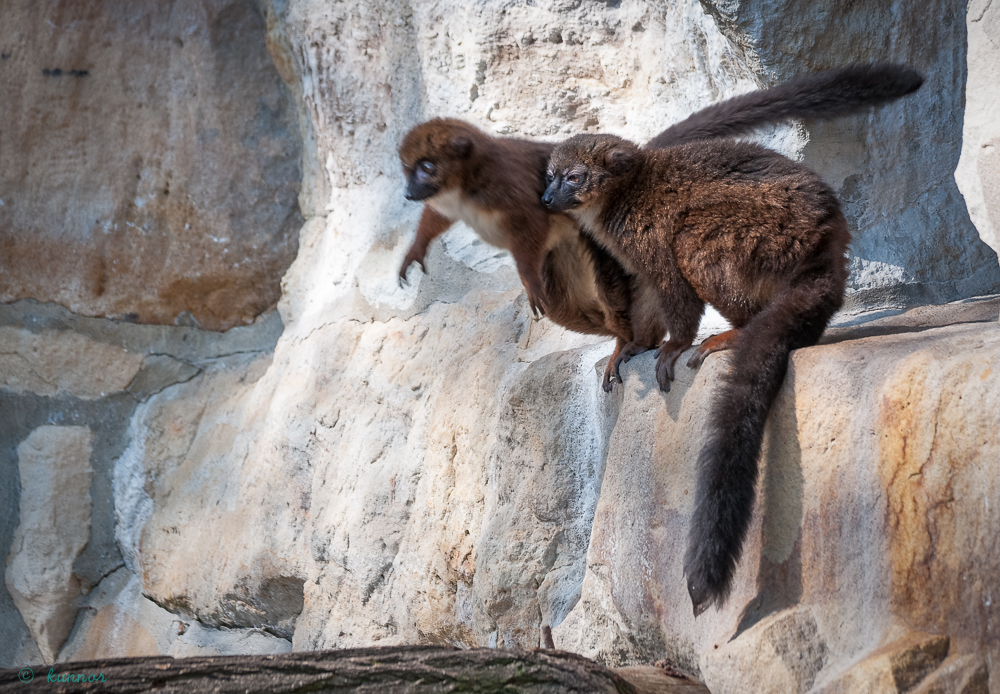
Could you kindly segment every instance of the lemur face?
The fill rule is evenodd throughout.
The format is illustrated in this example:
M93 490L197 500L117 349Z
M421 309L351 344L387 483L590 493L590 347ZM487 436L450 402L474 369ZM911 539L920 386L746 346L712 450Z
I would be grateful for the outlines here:
M399 155L407 182L406 199L416 201L426 200L444 191L460 186L463 164L472 155L474 134L468 125L461 122L442 119L435 119L413 128L405 137L399 149Z
M550 157L546 179L547 187L542 197L543 204L551 211L562 212L585 206L603 194L612 178L628 170L632 163L635 153L635 146L617 137L608 135L578 135L558 145Z

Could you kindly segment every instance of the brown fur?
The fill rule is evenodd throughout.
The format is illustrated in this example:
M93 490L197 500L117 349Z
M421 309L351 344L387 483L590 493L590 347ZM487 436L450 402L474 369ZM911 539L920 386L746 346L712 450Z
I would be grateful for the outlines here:
M656 373L661 389L668 390L677 357L692 344L705 303L711 303L735 328L705 341L688 363L697 367L713 351L732 348L732 368L724 375L711 407L708 436L699 456L697 489L684 566L695 615L726 600L752 515L759 454L767 416L783 380L791 350L815 344L843 299L850 234L835 194L815 173L779 154L756 145L725 140L697 141L708 135L735 134L778 114L825 117L851 112L861 105L883 103L917 90L924 78L908 68L890 65L855 66L798 79L772 89L745 95L702 111L653 139L652 145L691 143L647 152L615 136L577 136L557 147L550 157L544 203L553 211L568 211L595 240L655 288L667 318L670 340L661 347Z
M661 388L668 391L676 358L692 344L706 302L712 304L735 328L705 342L688 364L697 366L710 352L733 347L733 369L725 376L712 404L709 435L700 455L695 507L684 566L695 615L726 600L752 514L759 452L767 415L783 379L790 350L815 344L842 300L847 276L848 228L834 192L808 168L755 144L721 140L694 143L663 150L645 151L619 137L575 136L555 149L548 163L551 183L542 199L553 211L568 211L594 239L656 289L668 323L670 338L660 349L656 374Z
M667 329L667 316L657 290L627 260L624 266L604 249L581 235L566 216L547 212L538 200L544 186L545 165L554 145L490 137L470 124L452 119L436 119L414 127L404 139L399 152L408 181L408 198L428 201L413 245L408 251L399 274L403 282L410 264L423 261L429 243L458 220L464 221L488 243L511 251L535 313L545 306L552 321L578 332L616 336L617 344L605 374L604 387L608 391L621 363L659 343ZM912 70L894 64L852 66L798 77L776 87L749 93L703 109L661 133L645 146L650 149L746 133L761 125L798 117L829 118L888 101L919 88L923 78ZM686 336L672 331L672 340L661 349L660 378L672 377L673 362L686 346ZM732 339L709 342L689 362L696 366L709 352L727 348ZM740 288L741 296L768 294L774 287L747 286ZM427 161L433 165L434 173L420 172Z
M529 175L543 170L552 146L528 141L493 138L464 122L450 119L435 119L414 128L406 136L399 149L399 155L410 183L408 198L427 201L427 207L433 209L427 224L422 219L415 247L407 256L410 261L422 259L422 252L433 238L448 228L444 221L463 221L475 229L489 244L511 251L534 310L544 306L544 293L541 272L549 225L549 215L540 205L524 203L540 196L545 183L540 175ZM419 182L415 180L421 162L433 162L435 170ZM405 266L400 275L405 276Z
M549 213L541 204L546 164L554 144L491 137L466 123L451 119L436 119L414 127L404 139L399 152L413 198L427 201L414 242L405 257L399 273L402 280L413 261L422 264L429 243L458 220L467 223L489 244L511 251L534 310L542 308L552 321L575 332L616 336L616 349L608 363L602 387L609 391L622 362L659 344L667 326L654 315L658 310L654 293L634 286L638 278L625 270L606 251L579 233L576 223L566 215ZM415 182L421 162L433 162L434 174ZM644 328L638 336L634 333L632 312L641 313L636 322Z
M657 288L672 338L658 360L657 375L662 389L669 390L674 358L692 345L705 304L710 303L738 330L764 308L787 283L818 263L842 284L846 281L846 248L850 238L834 193L813 172L773 151L751 143L719 140L648 152L614 136L576 136L557 148L549 162L555 185L572 173L585 174L586 180L571 196L555 201L553 209L569 211L592 237L627 267L649 280Z

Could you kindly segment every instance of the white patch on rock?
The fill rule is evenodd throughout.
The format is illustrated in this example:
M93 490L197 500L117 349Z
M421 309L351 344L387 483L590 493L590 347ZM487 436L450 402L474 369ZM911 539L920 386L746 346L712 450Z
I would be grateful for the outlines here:
M503 267L514 267L515 263L509 252L500 249L485 242L470 228L464 224L458 223L442 237L444 248L449 257L478 272L490 274Z
M904 268L884 262L868 260L855 256L850 258L849 265L852 281L856 287L872 288L877 287L888 287L904 283L909 276Z
M93 475L90 459L93 434L88 427L43 426L34 430L18 447L18 467L21 483L19 520L7 559L5 578L7 588L38 646L46 663L52 663L72 629L77 611L74 601L81 593L80 581L73 571L74 560L81 554L89 539L91 520L90 486Z
M697 339L703 339L729 330L732 326L715 308L710 305L706 305L704 314L701 320L698 331Z
M153 502L146 490L147 480L144 466L146 433L145 428L145 414L150 405L144 403L137 408L130 427L130 444L116 461L112 472L114 505L116 518L115 537L127 567L134 573L139 573L138 555L142 530L153 511Z
M955 172L955 179L964 198L971 218L983 240L1000 254L1000 120L996 117L1000 108L1000 90L996 86L997 66L1000 62L1000 3L989 0L970 0L967 13L968 40L967 67L968 71L961 157Z

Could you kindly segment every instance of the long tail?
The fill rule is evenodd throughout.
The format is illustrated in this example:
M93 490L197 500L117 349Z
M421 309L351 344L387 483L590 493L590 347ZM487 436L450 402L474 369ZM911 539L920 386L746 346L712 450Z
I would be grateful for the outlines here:
M735 345L730 373L723 378L710 411L710 433L699 457L695 507L683 566L696 617L712 604L721 606L726 599L752 516L760 450L767 417L785 376L790 350L816 343L830 318L842 303L843 281L829 275L820 275L786 290L742 329Z
M850 114L866 107L891 101L916 91L924 81L923 76L908 67L887 63L855 65L797 77L776 86L735 97L697 112L662 132L645 145L646 149L657 149L702 140L743 135L761 126L780 122L793 118L808 118L827 119Z

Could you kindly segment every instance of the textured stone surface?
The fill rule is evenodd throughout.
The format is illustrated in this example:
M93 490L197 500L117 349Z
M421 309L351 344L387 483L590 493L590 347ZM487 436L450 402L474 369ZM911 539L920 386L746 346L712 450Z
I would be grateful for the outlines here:
M142 595L140 580L126 568L114 572L81 602L81 617L60 656L60 661L79 661L105 658L150 656L164 654L179 657L246 654L270 654L291 651L290 642L257 629L212 629L196 621L186 620L169 612Z
M1000 5L990 0L972 0L968 5L967 18L968 44L968 74L961 157L955 173L956 180L963 195L971 217L984 241L1000 253L1000 125L996 115L1000 107L1000 91L996 86L996 67L1000 60Z
M78 333L94 341L120 347L126 351L148 355L163 355L194 364L233 354L260 351L272 351L283 330L282 319L277 311L264 314L252 325L235 327L223 333L210 332L190 327L143 325L86 317L75 314L58 305L40 303L30 299L9 304L0 304L0 326L24 328L34 333L40 333L47 330ZM94 378L106 375L92 368Z
M133 390L95 402L129 421L95 458L95 505L116 522L114 551L90 564L96 591L118 596L88 602L62 655L207 647L230 632L267 638L225 647L297 650L410 643L537 646L542 624L553 626L556 645L618 666L666 660L722 691L783 691L830 686L881 649L922 632L947 641L947 650L914 686L943 677L948 658L974 655L996 663L997 489L997 301L968 302L897 315L846 317L821 346L797 352L770 423L757 511L730 604L694 620L680 571L707 400L728 360L717 354L696 372L681 368L670 395L657 391L648 354L625 366L625 384L608 397L598 387L609 344L532 320L511 262L459 226L431 248L426 275L398 288L395 271L413 232L418 206L406 203L394 147L411 124L436 114L466 117L491 132L553 137L607 129L640 141L704 104L793 72L872 57L911 58L930 78L920 98L828 126L775 130L768 141L816 165L844 194L859 233L855 304L957 295L987 286L997 263L972 232L950 175L958 154L963 31L939 2L913 14L893 5L898 23L860 3L805 10L787 3L755 6L766 26L759 35L712 18L694 0L661 7L630 0L619 3L341 4L302 0L263 4L269 51L305 115L302 208L307 213L297 257L283 279L280 340L273 322L214 338L192 328L115 325L42 308L27 330L69 329L146 356ZM77 401L56 411L22 393L15 443L28 435L28 422L82 408ZM860 686L875 686L885 669L857 678ZM787 52L774 66L753 58ZM864 274L881 262L892 271Z
M12 327L0 327L0 387L16 393L32 393L44 396L68 395L86 399L92 399L126 389L143 364L143 355L131 353L119 347L100 343L74 332L45 330L37 333Z
M259 619L282 631L268 615L287 615L296 588L303 613L294 628L297 647L326 647L362 640L538 643L539 618L556 621L570 608L581 573L603 450L601 431L590 431L597 392L585 386L594 377L582 354L555 354L530 369L515 356L534 361L561 337L514 308L512 293L481 296L477 310L462 314L453 307L434 305L423 320L388 321L376 333L348 320L320 330L316 337L338 334L343 349L315 355L322 361L301 363L279 345L272 362L223 362L190 382L154 396L136 412L132 444L115 468L119 539L127 560L143 577L144 590L162 604L197 615L204 622L230 626L256 626ZM448 331L434 319L481 327L482 333L456 348L444 345ZM496 359L496 338L514 326L522 332L524 346L509 345L507 359ZM245 561L218 563L190 562L190 554L228 555L241 546ZM297 373L302 387L282 397L270 375ZM265 421L277 398L289 398L260 433L255 422ZM500 393L463 387L469 382L498 383ZM350 355L379 353L378 361L356 360ZM238 469L229 466L233 455L244 461ZM589 352L591 365L603 351Z
M296 110L265 49L265 23L250 0L179 0L175 2L97 2L13 0L0 8L0 123L0 302L29 298L58 302L82 314L128 316L139 321L171 324L186 310L205 328L219 330L249 322L278 300L280 275L294 257L301 218L297 204L301 151Z
M922 684L946 659L950 644L947 637L924 634L912 634L903 639L895 641L880 648L833 681L818 689L817 694L891 694L907 692Z
M0 480L0 507L7 511L0 515L0 556L8 556L19 520L20 481L18 448L38 429L55 423L71 427L82 427L93 433L91 457L93 477L90 487L92 506L90 530L84 550L72 564L84 593L104 583L105 577L124 566L115 538L115 515L112 488L112 468L127 446L129 421L136 404L173 383L186 381L201 370L193 364L208 365L224 354L272 351L282 326L276 312L252 326L234 328L223 335L189 328L131 324L77 316L60 307L25 301L0 307L0 333L16 338L16 344L38 346L38 351L29 350L23 354L43 374L56 380L40 394L0 384ZM30 608L23 617L5 587L0 590L0 668L45 661L24 620L35 618ZM100 396L110 383L128 388ZM6 368L0 372L5 377L18 373ZM137 360L141 367L129 382ZM91 611L83 611L78 619L87 619Z
M90 462L93 433L85 427L44 426L37 429L18 447L18 460L21 485L19 520L7 558L5 584L46 661L52 662L72 629L76 615L75 599L81 594L80 578L74 573L74 563L88 541L91 522L91 503L90 488L93 472Z
M539 357L522 348L517 351L530 366L497 357L489 331L504 329L509 296L482 294L475 319L484 336L450 351L417 319L364 326L346 321L317 331L355 336L342 355L330 354L317 366L292 365L280 344L272 362L232 361L150 398L135 415L132 445L115 470L121 545L149 595L161 604L212 625L263 628L290 636L297 649L375 643L538 644L538 625L555 624L556 645L616 665L668 658L675 666L703 677L714 691L797 691L821 684L891 636L900 621L986 645L995 638L990 593L995 567L995 442L985 433L998 406L992 365L1000 356L996 301L927 309L833 331L829 344L797 352L770 426L757 516L728 609L694 620L679 571L705 401L726 359L714 356L697 373L683 368L669 396L656 391L648 355L626 365L624 391L607 399L597 388L605 345ZM499 391L476 403L477 390L456 394L454 380L482 383L493 369L507 370ZM300 374L294 405L276 407L274 374L280 367ZM584 576L580 567L586 542L577 539L597 503ZM302 611L291 624L285 616L296 586L303 590ZM191 563L192 555L241 557L238 562ZM457 320L455 307L433 306L426 315ZM268 412L287 412L260 429L252 425ZM359 364L345 355L379 354L378 362ZM927 537L944 537L929 555ZM410 469L390 467L395 460L409 461ZM543 323L526 323L524 337Z
M814 675L815 664L824 663L816 682L886 639L896 623L989 644L995 642L996 541L997 507L995 416L998 407L994 368L1000 356L1000 325L988 322L845 340L796 352L770 420L755 518L727 608L693 619L680 573L706 389L725 360L713 356L696 375L685 370L678 387L665 397L656 394L649 369L627 375L624 398L609 448L606 473L596 513L581 601L554 633L556 645L611 661L648 658L665 650L676 665L702 675L713 691L738 691L736 681L757 691L788 691L780 682L781 667L758 668L756 663L773 661L804 682ZM794 633L796 666L781 661L777 635ZM800 606L809 606L810 621L803 621Z
M941 663L940 667L927 677L915 688L910 690L915 694L989 694L989 672L988 667L983 657L977 654L950 656Z
M819 673L827 663L827 648L809 606L787 610L762 620L749 629L737 639L720 644L706 655L705 674L714 691L739 691L744 688L748 672L754 672L757 680L753 689L757 692L803 692L811 689Z

